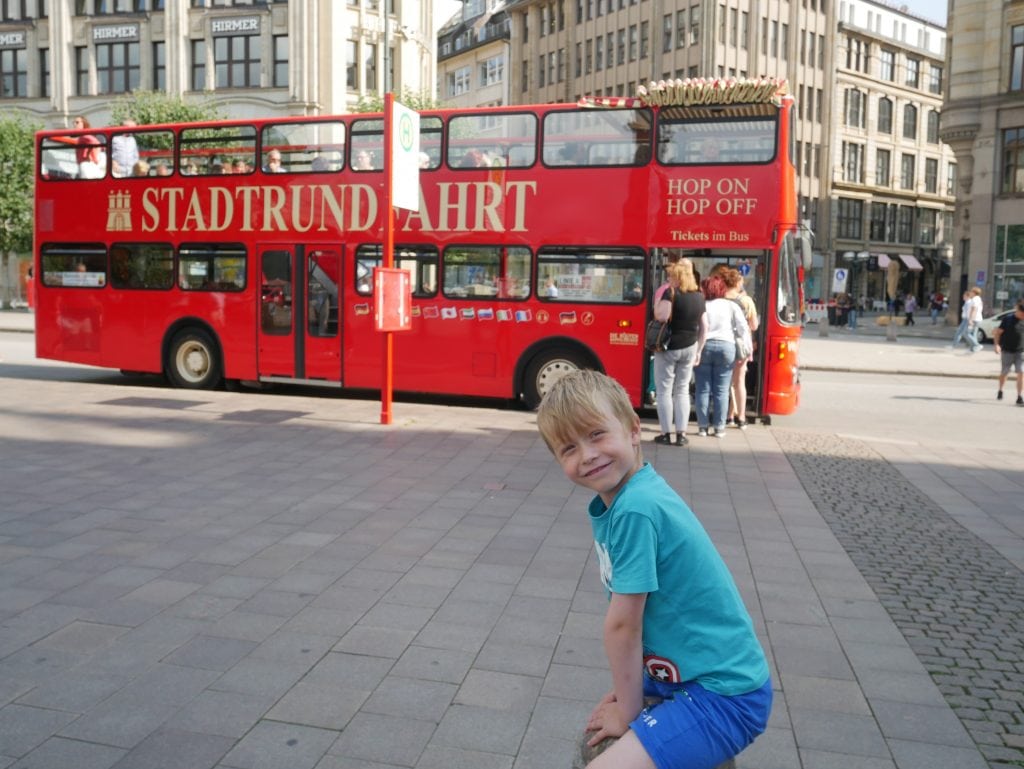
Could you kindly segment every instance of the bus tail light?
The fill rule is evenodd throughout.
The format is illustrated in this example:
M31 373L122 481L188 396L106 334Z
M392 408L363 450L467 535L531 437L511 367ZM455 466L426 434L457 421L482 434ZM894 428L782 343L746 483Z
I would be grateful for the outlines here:
M621 319L617 322L618 328L630 328L632 325L632 321L625 319Z
M788 340L783 340L779 342L778 353L778 360L782 361L787 359L790 355L792 351L790 349L790 344Z

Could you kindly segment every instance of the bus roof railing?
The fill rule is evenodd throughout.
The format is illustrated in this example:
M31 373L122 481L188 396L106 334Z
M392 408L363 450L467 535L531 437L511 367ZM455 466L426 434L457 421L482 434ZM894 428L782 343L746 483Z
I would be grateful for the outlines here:
M647 85L638 85L635 97L582 97L578 103L580 107L634 108L652 106L717 106L759 104L780 104L782 97L788 93L788 81L780 78L761 77L757 78L693 78L652 81Z

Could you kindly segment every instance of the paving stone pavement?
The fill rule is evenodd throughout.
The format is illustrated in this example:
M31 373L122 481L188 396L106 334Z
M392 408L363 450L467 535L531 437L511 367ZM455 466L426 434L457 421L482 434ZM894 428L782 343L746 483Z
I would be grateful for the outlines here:
M587 712L610 685L600 642L604 605L585 513L587 494L571 486L552 462L529 413L402 403L392 427L379 426L379 403L335 398L103 386L76 382L34 381L7 386L0 414L0 742L0 769L212 768L223 769L566 769ZM776 428L753 427L724 441L693 441L687 451L644 444L647 456L693 506L735 575L772 662L777 700L767 733L737 759L738 769L984 769L988 764L965 727L826 519L833 509L808 493Z
M1009 560L935 504L870 447L858 441L831 435L811 435L780 430L774 432L809 496L928 672L993 769L1024 767L1024 575ZM897 714L909 731L920 734L921 723L906 709ZM967 472L962 479L950 478L952 484L967 480Z

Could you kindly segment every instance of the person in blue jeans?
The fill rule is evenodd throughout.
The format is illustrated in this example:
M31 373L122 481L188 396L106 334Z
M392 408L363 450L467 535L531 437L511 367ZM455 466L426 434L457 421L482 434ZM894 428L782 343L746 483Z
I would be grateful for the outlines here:
M601 580L609 600L602 632L613 687L590 713L586 728L592 747L611 737L619 739L587 765L587 769L713 769L742 751L766 728L773 697L769 665L734 580L703 526L677 492L643 459L640 422L622 385L606 375L592 370L576 370L559 379L545 396L537 413L537 429L568 480L594 494L588 512Z
M724 438L729 406L729 393L736 356L735 339L738 333L745 336L748 349L752 349L749 326L738 304L725 297L727 286L721 275L713 274L701 283L706 302L707 330L703 349L699 351L699 362L695 369L695 403L699 437L705 437L711 434L718 438ZM710 426L713 418L715 427Z

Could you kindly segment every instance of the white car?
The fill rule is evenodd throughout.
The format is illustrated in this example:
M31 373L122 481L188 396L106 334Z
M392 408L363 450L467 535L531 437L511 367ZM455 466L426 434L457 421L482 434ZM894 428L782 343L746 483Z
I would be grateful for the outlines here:
M993 341L993 336L994 330L998 328L1002 321L1007 315L1011 314L1015 311L1011 308L981 320L978 324L977 333L977 338L979 343L988 343Z

